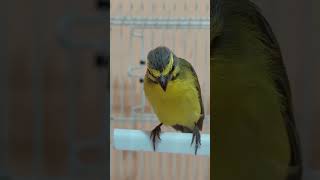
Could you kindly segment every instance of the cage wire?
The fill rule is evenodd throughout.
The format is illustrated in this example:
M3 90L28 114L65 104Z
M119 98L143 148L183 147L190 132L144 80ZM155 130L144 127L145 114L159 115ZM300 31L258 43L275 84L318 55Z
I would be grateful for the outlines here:
M110 133L112 133L114 128L124 128L146 130L150 131L159 123L150 105L145 97L143 89L143 79L145 71L145 66L146 56L148 52L158 46L166 46L172 50L177 56L188 60L194 67L197 73L201 87L204 106L206 117L204 123L204 133L209 133L210 105L210 71L209 67L210 45L209 37L210 15L210 1L183 0L177 1L161 0L163 1L133 0L128 1L120 0L112 0L110 3L110 10L111 14L110 21L110 42L111 46L110 57L110 98L111 128ZM118 151L112 148L112 140L111 142L110 156L111 160L111 179L135 179L139 180L148 179L162 180L179 179L209 179L209 167L210 169L209 157L177 154L146 152ZM173 131L173 129L164 127L162 131Z

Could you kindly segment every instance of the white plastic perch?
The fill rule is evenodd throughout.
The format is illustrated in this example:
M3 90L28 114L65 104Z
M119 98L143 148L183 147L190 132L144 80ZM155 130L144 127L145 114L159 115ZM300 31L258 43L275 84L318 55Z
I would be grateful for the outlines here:
M150 132L138 130L128 129L114 129L113 134L113 142L115 149L119 150L140 151L153 151L153 147L150 138ZM160 136L161 141L157 141L156 148L156 152L176 153L183 154L194 154L195 150L194 144L191 146L192 133L167 132L162 132ZM210 156L210 134L201 134L201 146L198 148L197 155L201 155Z

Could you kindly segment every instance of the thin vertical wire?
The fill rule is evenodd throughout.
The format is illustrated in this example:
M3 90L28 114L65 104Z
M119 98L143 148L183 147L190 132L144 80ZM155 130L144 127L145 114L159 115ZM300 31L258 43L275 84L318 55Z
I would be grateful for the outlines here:
M120 96L120 115L123 116L124 116L124 110L125 112L124 108L125 98L124 100L125 92L125 88L124 90L125 86L125 82L124 77L121 76L120 79L119 84L120 88L119 86Z
M110 177L112 180L114 175L113 170L114 169L113 162L112 149L113 149L111 145L109 147L109 155L110 159L109 163L110 171ZM112 137L111 134L110 132L110 137ZM111 121L110 123L112 123Z
M110 109L109 107L110 111L109 111L110 113L110 117L113 117L113 83L114 85L112 74L112 67L111 69L113 61L112 60L112 55L110 51L109 55L110 53L110 60L109 58L110 62L109 64L110 68L110 78L109 85L110 89L109 87L110 95ZM111 25L110 27L110 42L111 42L110 46L112 47L113 37L113 29Z
M194 41L193 39L194 43L193 44L193 49L192 58L191 58L194 63L195 66L199 66L200 62L199 64L199 60L201 59L197 58L197 54L198 40L198 34L199 33L195 32L193 34Z
M148 49L150 49L154 48L155 44L155 34L154 36L155 32L154 33L155 29L150 29L151 33L151 47ZM154 113L154 111L152 107L151 109L151 113Z
M160 163L156 161L156 157L154 154L151 158L151 175L152 179L156 179L157 178L156 176L156 172L157 170L155 169L156 165L156 163ZM148 49L154 48L155 40L154 33L154 29L149 30L151 31L151 35L150 40L151 47ZM153 112L153 109L152 110Z
M210 1L207 1L206 6L206 14L210 16Z
M161 179L164 180L168 179L167 176L168 176L166 162L166 158L167 154L163 153L162 154L158 154L161 156L160 161L161 167L160 165L161 169Z
M193 175L192 179L197 179L198 166L197 159L199 159L195 156L191 158L192 164L192 177Z
M159 30L161 31L161 46L165 45L165 30L163 29Z
M199 17L199 4L197 0L194 1L195 5L195 17Z
M128 152L127 155L127 159L128 163L127 161L128 172L131 173L133 172L133 165L132 167L133 161L133 156L132 152Z
M114 121L110 121L110 132L109 130L110 136L109 135L110 139L109 152L110 162L109 160L110 174L110 178L111 180L115 178L113 178L114 176L114 171L113 173L114 168L114 164L116 164L112 161L117 158L114 158L113 153L113 143L114 145L113 137L113 133ZM107 120L111 118L106 118ZM113 87L109 88L110 89ZM110 95L111 97L111 94Z
M183 155L181 159L181 166L180 170L181 174L181 179L185 180L186 179L188 178L188 172L186 171L187 167L187 161L188 163L187 158L189 158L185 155Z
M135 88L136 82L134 82L132 77L128 77L129 79L129 87L131 88L130 93L129 101L130 105L129 107L133 107L134 106L135 96ZM133 172L134 165L133 167L133 154L130 152L129 152L125 155L127 155L127 162L126 164L128 171L126 172L131 173ZM133 36L132 29L130 29L129 32L129 45L130 49L129 53L130 57L133 57ZM125 42L124 36L122 34L121 38L122 39L120 40ZM130 123L130 127L134 121L130 120L132 122L127 122ZM130 112L131 118L133 114L133 111ZM125 176L128 176L130 174L125 174ZM122 26L121 26L122 29L126 28ZM120 167L118 168L122 168L124 167ZM125 27L128 28L130 27Z
M167 154L163 154L161 155L162 157L160 163L161 161L161 166L162 174L161 172L162 178L162 180L164 180L168 179L168 168L167 164L168 164ZM161 45L166 45L165 42L165 37L166 37L165 35L166 29L162 28L161 31ZM163 1L162 6L162 11L165 11L165 6Z
M176 179L177 175L176 176L177 172L176 170L177 168L176 169L177 161L177 155L175 154L173 155L172 156L172 160L171 158L172 164L172 179ZM175 29L170 30L172 31L172 38L171 36L172 42L171 42L172 44L172 48L175 49L176 45L176 32L177 30Z
M124 161L123 157L123 153L125 152L122 151L120 151L118 152L119 156L119 162L118 167L119 165L118 169L118 173L119 171L118 176L121 178L119 179L124 179L123 177L127 176L126 175L124 172L124 165L126 165L122 162Z
M183 51L184 57L187 57L187 41L188 33L188 29L182 30L183 32L182 31L183 35L182 41L183 47Z
M139 167L142 167L142 162L141 155L142 157L142 152L136 152L137 154L137 159L136 157L137 162L138 163L136 163L138 167L135 169L139 172L137 172L137 177L136 175L137 179L136 177L137 180L141 180L143 176L142 173L143 175L143 169Z
M206 161L208 164L209 165L205 165L204 168L204 175L205 179L209 179L210 177L210 160L206 160Z
M134 45L133 47L133 42L134 34L135 30L133 28L129 27L129 37L130 35L129 42L130 46L129 47L130 51L129 52L129 57L133 57L134 56L133 49ZM132 102L131 107L134 107L135 105L135 93L136 92L132 91L131 102ZM133 109L132 109L131 113L131 117L135 116L135 113ZM134 78L133 77L129 77L131 82L133 82ZM132 83L133 85L136 83ZM131 88L134 89L135 91L135 88Z
M174 51L176 48L176 35L177 29L176 28L172 30L172 47Z
M154 29L149 30L151 31L151 45L150 49L154 47L155 46L154 37Z
M142 120L141 125L141 128L144 129L145 122L143 120L143 115L145 106L144 87L142 82L141 87L141 111L140 116ZM143 179L143 177L145 169L145 160L144 162L145 157L145 153L141 152L138 154L140 155L139 162L140 160L140 164L139 171L140 169L141 178L139 179ZM145 58L145 52L144 45L145 47L144 40L144 30L141 30L141 37L140 35L141 43L141 50L140 54L141 60L144 60Z
M125 176L126 178L126 175L124 169L125 169L124 166L125 166L123 154L125 152L121 151L117 153L119 157L118 156L119 160L118 167L119 172L118 177L119 175L120 179L124 179ZM124 106L124 93L123 95L124 91L124 86L120 86L119 89L120 87L120 105L121 109L120 113L121 115L119 116L123 116ZM123 77L121 75L120 77L120 81L122 81ZM120 4L121 10L123 10L122 5L123 4ZM132 42L131 35L130 33L130 42ZM122 37L120 33L119 36L120 36L121 40L124 38L121 38ZM132 48L132 43L130 48L131 50ZM115 62L118 59L114 59ZM131 55L130 57L132 57Z
M145 103L146 104L145 100L144 89L144 85L145 84L141 83L141 114L143 115L145 110L144 111L145 107ZM145 35L144 30L142 30L141 35L141 60L145 60L145 46L144 37ZM143 116L141 117L143 118Z

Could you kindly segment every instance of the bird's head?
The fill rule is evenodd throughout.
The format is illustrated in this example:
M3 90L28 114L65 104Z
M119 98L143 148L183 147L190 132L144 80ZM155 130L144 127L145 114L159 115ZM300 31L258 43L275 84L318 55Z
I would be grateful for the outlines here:
M152 50L148 53L147 60L148 58L146 77L155 83L158 83L165 92L167 87L168 82L174 78L177 74L179 70L179 68L177 68L177 60L175 56L171 50L169 48L165 47L156 47L158 48Z

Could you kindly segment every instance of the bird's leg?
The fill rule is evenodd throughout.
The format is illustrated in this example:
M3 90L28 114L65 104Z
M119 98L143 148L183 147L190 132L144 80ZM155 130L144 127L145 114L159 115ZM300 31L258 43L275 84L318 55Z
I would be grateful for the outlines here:
M155 147L156 137L160 140L161 140L160 135L162 123L161 123L157 126L151 131L150 138L152 140L153 146L154 151L155 151Z
M193 130L193 134L191 144L192 145L195 140L195 155L197 154L197 150L198 148L201 144L201 137L199 127L197 125L196 123L195 126Z

